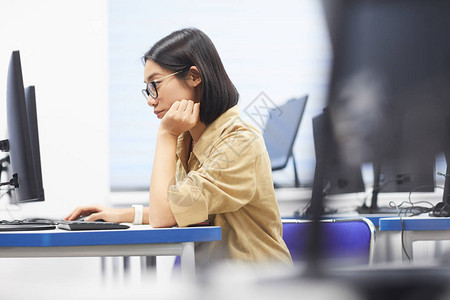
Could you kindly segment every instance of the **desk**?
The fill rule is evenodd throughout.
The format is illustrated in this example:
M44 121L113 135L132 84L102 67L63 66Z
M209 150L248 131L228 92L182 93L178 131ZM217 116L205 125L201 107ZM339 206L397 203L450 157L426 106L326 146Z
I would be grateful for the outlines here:
M182 277L187 279L195 277L195 263L194 242L201 242L221 240L221 227L211 226L180 228L175 227L155 229L148 225L138 225L126 230L77 231L66 231L58 229L45 231L0 232L0 257L62 257L129 256L156 256L161 255L180 256Z
M359 216L369 219L378 229L380 222L381 219L397 217L397 214L362 214Z
M404 230L403 241L405 249L412 261L413 258L413 242L421 240L422 241L429 241L450 240L450 218L441 218L425 216L420 216L416 217L403 217ZM402 231L402 223L399 217L394 218L383 218L379 220L379 231ZM404 262L408 260L407 256L403 250L402 252L402 258Z

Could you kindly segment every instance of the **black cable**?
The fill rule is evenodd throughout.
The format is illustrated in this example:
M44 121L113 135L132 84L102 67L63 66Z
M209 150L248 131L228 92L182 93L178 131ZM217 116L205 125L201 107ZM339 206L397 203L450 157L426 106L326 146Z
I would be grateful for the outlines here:
M413 202L411 198L413 192L417 191L423 188L427 188L431 186L420 186L413 189L409 192L408 200L407 201L403 201L398 205L395 204L395 202L391 202L401 211L399 213L404 215L405 216L416 216L421 214L430 212L435 211L435 204L434 206L431 202L425 201L419 201ZM421 203L429 205L430 207L419 206L416 204L421 204ZM405 205L410 205L410 207L405 207L407 208L402 207ZM439 186L438 186L434 186L434 188L443 188ZM390 206L393 207L395 206Z
M420 186L413 189L409 192L408 201L402 201L399 206L393 201L389 202L389 206L396 208L398 216L402 225L401 236L402 249L408 259L409 263L411 263L411 259L407 251L404 243L405 227L404 221L401 212L401 206L405 204L411 205L412 206L404 209L404 214L406 217L408 211L412 214L408 216L414 216L419 215L423 213L434 211L435 207L431 202L425 201L421 201L413 202L411 198L412 193L423 188L427 188L431 186ZM430 205L431 207L416 206L420 203L424 203ZM434 186L434 188L443 188L438 186ZM412 210L417 210L417 212L412 212Z
M402 201L398 206L399 210L400 208L400 213L404 215L405 216L414 216L433 211L434 205L427 201L419 201L412 203L408 201ZM418 206L419 203L425 203L431 206L432 207L428 207ZM411 205L410 207L403 208L402 206L406 205L404 204Z
M402 244L402 248L404 252L408 259L408 262L411 263L411 259L409 255L406 250L405 244L404 243L404 239L405 227L403 219L400 215L400 220L402 225L401 238Z
M366 195L363 200L363 206L367 206L367 204L366 202L370 195L372 195L375 191L379 193L380 192L384 189L390 184L398 181L402 179L396 178L395 179L391 179L385 182L384 182L377 187L373 186L372 185L372 189L370 192L366 193Z
M438 175L445 177L450 176L450 174L446 174L441 172L437 172L437 176Z
M424 185L417 187L413 189L409 192L409 194L408 198L410 203L413 204L411 200L411 196L413 192L417 191L423 188L427 188L432 186L431 185ZM431 205L431 206L435 206L429 202L425 201L421 201L421 202L425 202ZM442 188L443 190L443 187L439 186L433 186L435 188Z
M400 213L399 207L398 207L394 201L389 202L389 204L390 207L395 207L397 211L397 214L400 219L400 221L402 225L401 235L401 239L402 249L408 259L409 263L411 263L411 259L409 255L406 250L406 248L404 242L404 237L405 227L403 219Z

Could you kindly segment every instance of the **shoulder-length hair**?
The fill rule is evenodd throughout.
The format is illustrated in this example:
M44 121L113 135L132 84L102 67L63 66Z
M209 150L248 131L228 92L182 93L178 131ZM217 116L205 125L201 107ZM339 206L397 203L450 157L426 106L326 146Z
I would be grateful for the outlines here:
M207 35L201 31L195 28L187 28L174 32L157 42L143 57L144 62L151 60L166 69L174 72L182 70L186 70L176 75L179 79L186 76L187 72L191 66L196 66L199 70L202 81L202 90L200 108L200 121L207 125L211 124L214 121L223 113L230 108L237 104L239 97L239 93L231 81L226 72L215 46Z

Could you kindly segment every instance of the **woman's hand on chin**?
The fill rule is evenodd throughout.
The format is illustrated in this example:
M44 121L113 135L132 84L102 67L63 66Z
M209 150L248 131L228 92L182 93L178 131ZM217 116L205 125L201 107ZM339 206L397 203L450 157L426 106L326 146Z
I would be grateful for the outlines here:
M174 102L171 107L163 117L160 126L160 130L176 137L178 137L182 133L188 131L194 127L199 121L200 103L196 103L191 100L186 100L185 99L178 101Z

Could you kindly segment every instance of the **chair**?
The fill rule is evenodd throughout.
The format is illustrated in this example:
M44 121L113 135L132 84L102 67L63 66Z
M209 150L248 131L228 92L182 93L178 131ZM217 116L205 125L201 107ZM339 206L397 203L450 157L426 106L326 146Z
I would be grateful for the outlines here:
M322 250L322 257L324 261L332 263L334 265L346 266L355 265L366 265L372 263L375 237L375 228L372 222L364 218L356 219L333 219L321 221ZM309 234L312 223L310 220L294 219L282 219L283 227L283 238L291 254L294 263L305 262L309 243Z

